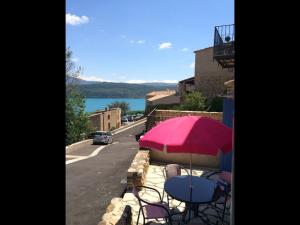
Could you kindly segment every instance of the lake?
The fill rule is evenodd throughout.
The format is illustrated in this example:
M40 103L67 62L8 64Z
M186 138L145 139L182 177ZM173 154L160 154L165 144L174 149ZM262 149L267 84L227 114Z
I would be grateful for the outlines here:
M128 103L130 108L130 111L143 110L145 110L145 100L144 98L140 99L124 98L86 98L86 106L85 111L88 112L93 112L100 109L105 109L105 107L113 102L118 101L124 101Z

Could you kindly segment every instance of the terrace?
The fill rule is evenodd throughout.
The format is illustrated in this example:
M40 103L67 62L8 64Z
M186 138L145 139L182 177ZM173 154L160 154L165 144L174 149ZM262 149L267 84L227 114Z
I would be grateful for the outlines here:
M145 176L144 184L145 186L154 188L159 191L163 195L163 189L165 181L163 174L163 169L166 164L159 162L153 162L148 168L147 172ZM123 202L127 205L130 205L132 210L132 224L137 224L137 220L139 208L138 200L134 196L131 192L126 192L123 198ZM157 197L154 191L145 190L141 190L139 193L143 199L145 199L151 202L157 201ZM170 207L173 208L175 207L177 211L183 212L185 208L185 203L181 203L174 199L170 201ZM198 166L193 168L193 176L200 176L204 173L208 171L207 169L203 169ZM206 212L209 214L215 215L209 217L212 223L216 223L217 221L216 217L217 215L215 210L209 209ZM195 217L190 220L187 224L199 224L199 225L203 224L200 218ZM175 215L173 224L177 225L181 223L180 221L181 217ZM153 220L148 223L151 224L165 224L165 221L161 220L162 221ZM224 221L225 223L229 224L230 217L226 214ZM139 224L143 224L143 221L140 215ZM164 197L164 201L167 202L167 198L165 193ZM188 175L183 170L182 175Z
M122 198L118 198L112 199L111 203L107 208L106 214L103 215L102 220L98 225L110 225L121 224L132 225L143 224L143 217L141 214L138 221L138 215L140 207L138 199L133 195L132 187L141 185L156 189L163 197L163 201L167 202L166 192L163 191L166 180L164 174L164 169L167 164L175 163L183 166L188 170L190 161L193 169L192 172L193 177L200 177L210 171L219 171L224 167L223 162L223 158L226 154L220 152L216 155L212 155L187 153L173 153L141 148L141 147L131 164L127 172L127 188ZM221 122L224 119L222 113L204 112L177 111L173 110L153 110L147 117L147 124L148 130L155 126L156 122L163 121L169 118L188 115L206 116ZM197 217L191 211L191 220L185 221L185 224L205 224L202 219L204 218L209 220L210 224L230 224L231 216L229 211L231 203L231 198L227 202L227 208L223 223L221 218L222 214L206 204L204 204L197 209L201 210L206 209L202 217ZM182 219L188 219L182 214L186 209L185 201L181 203L173 198L169 203L169 207L175 212L180 213L172 218L175 225L183 223ZM156 202L160 199L154 191L142 188L139 192L140 197L145 200L151 202ZM166 220L150 220L146 219L146 224L166 224ZM187 175L186 170L181 170L181 175ZM217 174L208 179L214 180L217 179ZM206 192L199 191L200 195L206 195Z

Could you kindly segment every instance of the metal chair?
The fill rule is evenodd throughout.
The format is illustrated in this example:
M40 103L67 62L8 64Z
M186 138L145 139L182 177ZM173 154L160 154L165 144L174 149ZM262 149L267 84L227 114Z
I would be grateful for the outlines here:
M231 176L231 172L225 171L214 171L214 172L204 175L207 179L211 179L216 181L218 186L219 186L221 191L220 196L220 198L212 204L211 205L218 215L221 220L222 224L224 224L224 219L225 215L230 215L229 209L227 207L227 203L229 199L230 201L231 195L231 181L232 183ZM216 175L215 180L211 177L215 175Z
M179 214L177 213L173 214L167 203L163 201L159 192L159 191L153 188L145 186L135 186L137 187L133 187L133 193L134 195L138 200L140 207L138 214L137 223L137 225L138 225L140 215L142 212L143 218L143 224L145 225L146 219L163 219L168 223L172 225L172 216ZM154 191L158 194L159 198L159 202L149 202L145 200L140 197L137 189L139 189L140 188L149 189Z
M189 173L187 169L180 165L176 164L167 164L163 169L163 173L165 180L166 180L172 177L176 176L180 176L181 174L181 169L185 170L188 176L189 174ZM167 198L168 206L169 204L169 200L172 200L166 192ZM164 198L164 195L165 191L163 188L163 194L162 198ZM178 205L179 206L181 203Z

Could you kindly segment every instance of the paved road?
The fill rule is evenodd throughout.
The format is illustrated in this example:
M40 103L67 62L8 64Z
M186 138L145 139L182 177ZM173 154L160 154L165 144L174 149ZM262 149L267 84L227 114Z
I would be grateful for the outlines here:
M92 139L88 140L86 144L85 143L83 147L81 144L79 145L72 146L72 150L67 153L67 157L69 155L73 155L84 156L88 155L98 148L101 145L93 145L92 143Z
M135 139L135 135L139 133L146 127L144 123L113 136L113 141L114 143L107 146L96 156L66 165L66 225L97 225L105 211L107 206L112 198L121 196L126 186L124 179L126 180L126 173L134 157L138 150L138 144ZM101 146L92 145L90 142L69 154L75 155L80 152L80 156L87 149L87 154Z

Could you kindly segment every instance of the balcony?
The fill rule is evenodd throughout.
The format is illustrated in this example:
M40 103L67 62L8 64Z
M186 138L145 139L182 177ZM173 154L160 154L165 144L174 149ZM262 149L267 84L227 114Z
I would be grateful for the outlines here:
M234 44L234 24L229 25L215 26L214 40L213 59L217 61L222 67L223 68L234 68L235 62L235 58L234 60L235 55Z

